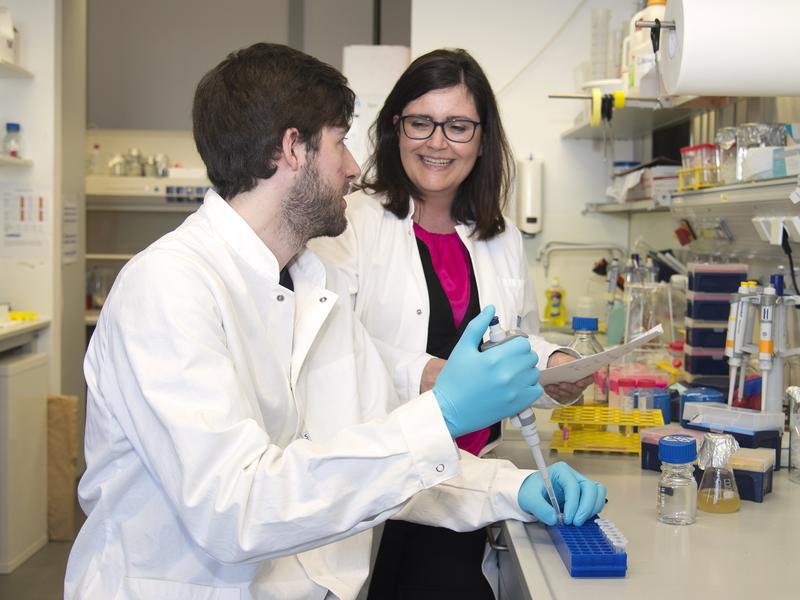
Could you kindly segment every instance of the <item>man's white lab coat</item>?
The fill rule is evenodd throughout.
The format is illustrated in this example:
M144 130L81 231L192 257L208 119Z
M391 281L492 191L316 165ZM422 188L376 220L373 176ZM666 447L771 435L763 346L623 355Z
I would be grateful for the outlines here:
M80 502L89 516L73 547L66 574L65 598L82 600L323 599L328 589L342 600L354 598L368 574L372 527L391 516L468 531L503 518L533 519L517 505L517 491L527 474L502 461L482 461L457 453L432 393L427 393L387 413L387 406L397 406L392 381L368 335L355 319L342 281L310 252L301 253L290 267L295 292L279 286L278 262L252 230L227 203L212 191L201 208L178 228L132 259L120 274L103 309L85 360L88 395L86 438L87 470L79 486Z

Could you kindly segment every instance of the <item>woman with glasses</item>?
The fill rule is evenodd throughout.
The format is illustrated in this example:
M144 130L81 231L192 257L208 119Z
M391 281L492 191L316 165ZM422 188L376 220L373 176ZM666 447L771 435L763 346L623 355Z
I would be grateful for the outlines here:
M358 192L347 197L349 226L342 236L315 240L310 246L323 258L338 265L348 274L355 312L370 333L393 376L401 402L431 388L468 321L486 304L493 304L505 330L516 326L528 332L542 369L574 358L536 335L539 327L536 302L519 230L502 216L501 208L509 188L511 157L491 87L479 64L465 50L436 50L416 59L396 82L372 128L375 145ZM370 586L369 599L492 599L496 590L496 557L487 551L484 531L461 533L391 519L386 524ZM480 456L499 442L500 424L456 439L459 448ZM591 379L577 383L545 386L544 407L577 398Z

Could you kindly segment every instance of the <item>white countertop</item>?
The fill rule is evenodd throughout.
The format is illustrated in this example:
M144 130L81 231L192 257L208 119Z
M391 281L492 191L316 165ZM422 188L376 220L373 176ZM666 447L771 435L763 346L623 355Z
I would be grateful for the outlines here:
M710 514L698 510L696 523L688 526L667 525L657 521L656 507L658 472L641 470L639 456L620 456L576 454L563 458L550 454L549 461L564 460L587 476L607 486L609 501L601 515L612 521L628 540L628 570L625 579L583 579L570 577L544 526L510 521L504 523L505 542L510 545L514 564L523 570L523 593L536 600L561 599L602 600L657 600L661 598L747 600L786 600L800 598L800 485L789 482L786 468L774 474L772 493L766 495L763 503L742 501L740 511L730 514ZM521 458L525 451L516 450L498 453ZM531 466L520 459L516 461L519 466Z
M0 352L21 346L30 342L36 337L38 331L42 330L50 325L49 319L40 319L35 321L9 321L0 323Z

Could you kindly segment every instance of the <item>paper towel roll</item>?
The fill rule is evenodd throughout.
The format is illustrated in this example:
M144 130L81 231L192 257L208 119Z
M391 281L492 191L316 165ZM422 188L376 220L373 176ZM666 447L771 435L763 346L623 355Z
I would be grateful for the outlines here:
M665 88L670 95L741 96L800 96L800 63L797 45L797 27L800 20L800 0L765 0L761 2L750 0L668 0L665 21L675 20L676 30L662 30L660 58Z

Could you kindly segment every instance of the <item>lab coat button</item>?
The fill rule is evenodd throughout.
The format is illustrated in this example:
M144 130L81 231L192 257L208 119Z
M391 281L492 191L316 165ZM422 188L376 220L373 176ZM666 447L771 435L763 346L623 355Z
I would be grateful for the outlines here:
M435 469L436 469L436 471L440 473L444 471L445 470L445 466L442 464L438 464Z
M279 293L276 298L278 302L282 302L284 299L284 295L280 294Z
M417 315L421 315L423 311L421 310L423 309L417 309L416 312Z
M319 301L322 303L326 302L327 301L327 297L323 296L324 297L320 297Z

